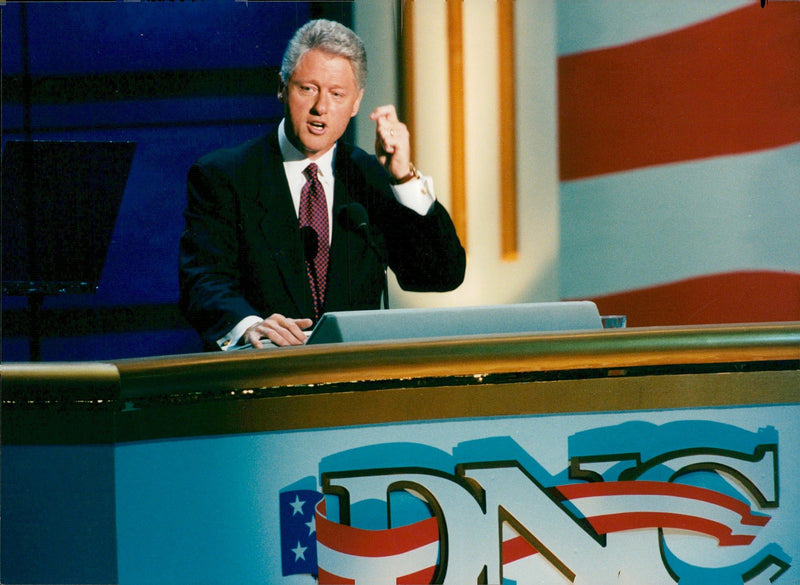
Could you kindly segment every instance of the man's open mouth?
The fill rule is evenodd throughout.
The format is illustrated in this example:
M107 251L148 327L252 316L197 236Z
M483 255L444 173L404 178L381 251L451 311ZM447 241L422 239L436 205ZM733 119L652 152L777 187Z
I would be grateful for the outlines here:
M311 132L315 134L319 134L323 133L326 127L325 123L319 122L309 122L308 125Z

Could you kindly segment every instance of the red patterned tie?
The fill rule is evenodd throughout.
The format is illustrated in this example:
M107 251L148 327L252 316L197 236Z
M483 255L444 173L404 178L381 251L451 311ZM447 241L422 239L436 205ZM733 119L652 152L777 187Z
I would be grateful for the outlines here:
M317 319L321 314L325 296L329 258L329 243L328 210L324 190L317 176L318 166L313 162L303 171L308 182L302 187L299 211L299 223L301 228L309 225L317 234L317 247L316 254L313 259L306 258L306 266L315 307L315 315Z

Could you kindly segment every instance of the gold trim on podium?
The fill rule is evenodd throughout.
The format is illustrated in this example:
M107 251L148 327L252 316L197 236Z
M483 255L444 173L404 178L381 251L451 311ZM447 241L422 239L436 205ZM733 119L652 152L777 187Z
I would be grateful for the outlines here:
M665 328L637 328L573 333L471 336L425 340L349 343L240 352L229 354L214 353L116 362L120 372L123 395L133 397L152 394L269 388L286 388L346 382L440 377L477 376L506 373L605 368L627 368L644 366L800 359L800 327L799 323L744 326L696 326Z
M775 405L800 402L800 322L757 325L625 329L551 334L498 335L367 343L354 343L121 360L110 363L3 364L3 440L6 444L119 442L163 438L465 418L652 409Z

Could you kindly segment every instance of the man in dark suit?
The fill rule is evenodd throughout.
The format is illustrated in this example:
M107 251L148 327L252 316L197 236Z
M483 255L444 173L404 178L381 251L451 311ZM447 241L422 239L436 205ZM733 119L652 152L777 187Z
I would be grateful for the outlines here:
M246 344L299 345L322 312L379 308L385 280L384 266L388 262L404 290L447 291L462 284L466 257L447 212L435 198L431 179L419 174L410 161L410 136L392 105L379 107L369 116L376 124L376 157L339 141L352 117L357 114L364 91L366 56L362 41L349 29L333 21L317 20L302 26L290 42L283 59L279 96L285 107L285 118L271 134L201 158L189 171L186 227L180 243L180 307L191 324L198 330L207 348L227 349Z

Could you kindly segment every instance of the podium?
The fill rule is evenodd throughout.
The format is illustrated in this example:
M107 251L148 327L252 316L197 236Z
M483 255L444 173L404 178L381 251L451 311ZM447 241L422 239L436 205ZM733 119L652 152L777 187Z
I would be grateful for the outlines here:
M680 579L720 583L732 575L742 580L792 582L800 568L800 455L800 323L512 333L327 344L300 347L88 363L3 364L2 583L308 583L363 579L369 565L404 582L560 583L573 579L609 584L625 574L634 582L673 583Z

